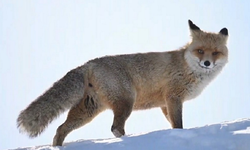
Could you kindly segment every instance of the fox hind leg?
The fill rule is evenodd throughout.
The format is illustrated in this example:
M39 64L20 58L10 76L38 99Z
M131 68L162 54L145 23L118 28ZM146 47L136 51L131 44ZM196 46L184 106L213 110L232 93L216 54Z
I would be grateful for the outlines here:
M71 108L71 109L68 114L66 121L61 125L58 128L53 140L53 146L62 146L62 144L65 138L69 133L75 129L79 128L84 125L88 123L101 112L105 109L102 105L94 101L94 99L89 96L86 97L86 98L82 100L79 104Z
M126 100L118 100L112 103L113 107L112 109L114 113L114 117L113 124L111 128L111 130L115 136L116 137L120 137L126 134L124 129L125 123L127 119L130 115L132 111L133 107L133 100L127 99L129 100L124 99Z

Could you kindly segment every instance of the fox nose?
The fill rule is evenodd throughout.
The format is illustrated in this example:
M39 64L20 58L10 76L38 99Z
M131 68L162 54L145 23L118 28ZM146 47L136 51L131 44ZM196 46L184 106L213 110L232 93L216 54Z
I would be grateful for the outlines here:
M210 66L211 63L209 61L205 61L204 64L206 67Z

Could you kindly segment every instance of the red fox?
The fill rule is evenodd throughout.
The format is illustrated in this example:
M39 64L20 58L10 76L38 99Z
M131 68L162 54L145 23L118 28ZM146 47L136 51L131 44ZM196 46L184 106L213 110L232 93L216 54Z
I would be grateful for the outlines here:
M88 123L101 112L107 109L111 109L114 114L114 118L111 130L116 137L120 137L125 135L124 127L127 119L133 110L141 110L160 107L163 113L173 128L183 128L182 117L182 107L184 102L194 98L199 95L209 82L213 80L222 69L228 61L228 50L226 44L228 36L228 31L225 27L217 33L211 33L203 31L190 20L188 20L191 34L191 42L182 48L174 51L131 54L126 55L108 56L94 59L70 71L61 79L53 84L53 86L35 100L24 110L18 115L17 124L21 132L25 132L31 137L35 137L42 133L49 123L65 111L70 109L66 121L58 128L53 140L53 145L58 146L62 145L65 138L72 130L79 128Z

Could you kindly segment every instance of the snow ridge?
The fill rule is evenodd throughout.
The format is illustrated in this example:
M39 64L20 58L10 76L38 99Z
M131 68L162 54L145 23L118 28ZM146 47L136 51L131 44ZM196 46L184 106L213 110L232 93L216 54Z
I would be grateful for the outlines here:
M137 134L125 136L121 138L100 139L92 140L81 140L69 143L64 144L64 146L58 147L53 147L49 145L26 148L20 148L15 150L84 150L82 149L91 150L154 150L161 150L165 149L174 150L250 150L250 119L240 119L230 122L225 122L217 124L208 125L201 127L186 129L170 129L157 131L141 134Z

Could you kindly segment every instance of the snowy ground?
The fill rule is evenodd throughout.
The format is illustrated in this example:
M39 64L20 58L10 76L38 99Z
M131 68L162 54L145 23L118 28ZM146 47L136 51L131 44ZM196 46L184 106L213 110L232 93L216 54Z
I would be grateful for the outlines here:
M250 119L242 119L239 120L217 124L209 125L202 127L193 128L187 129L171 129L151 132L149 133L129 135L121 138L102 139L92 140L81 140L65 144L61 147L53 147L49 145L45 146L40 146L25 148L19 148L15 150L84 150L82 149L89 150L145 150L184 150L250 150Z

